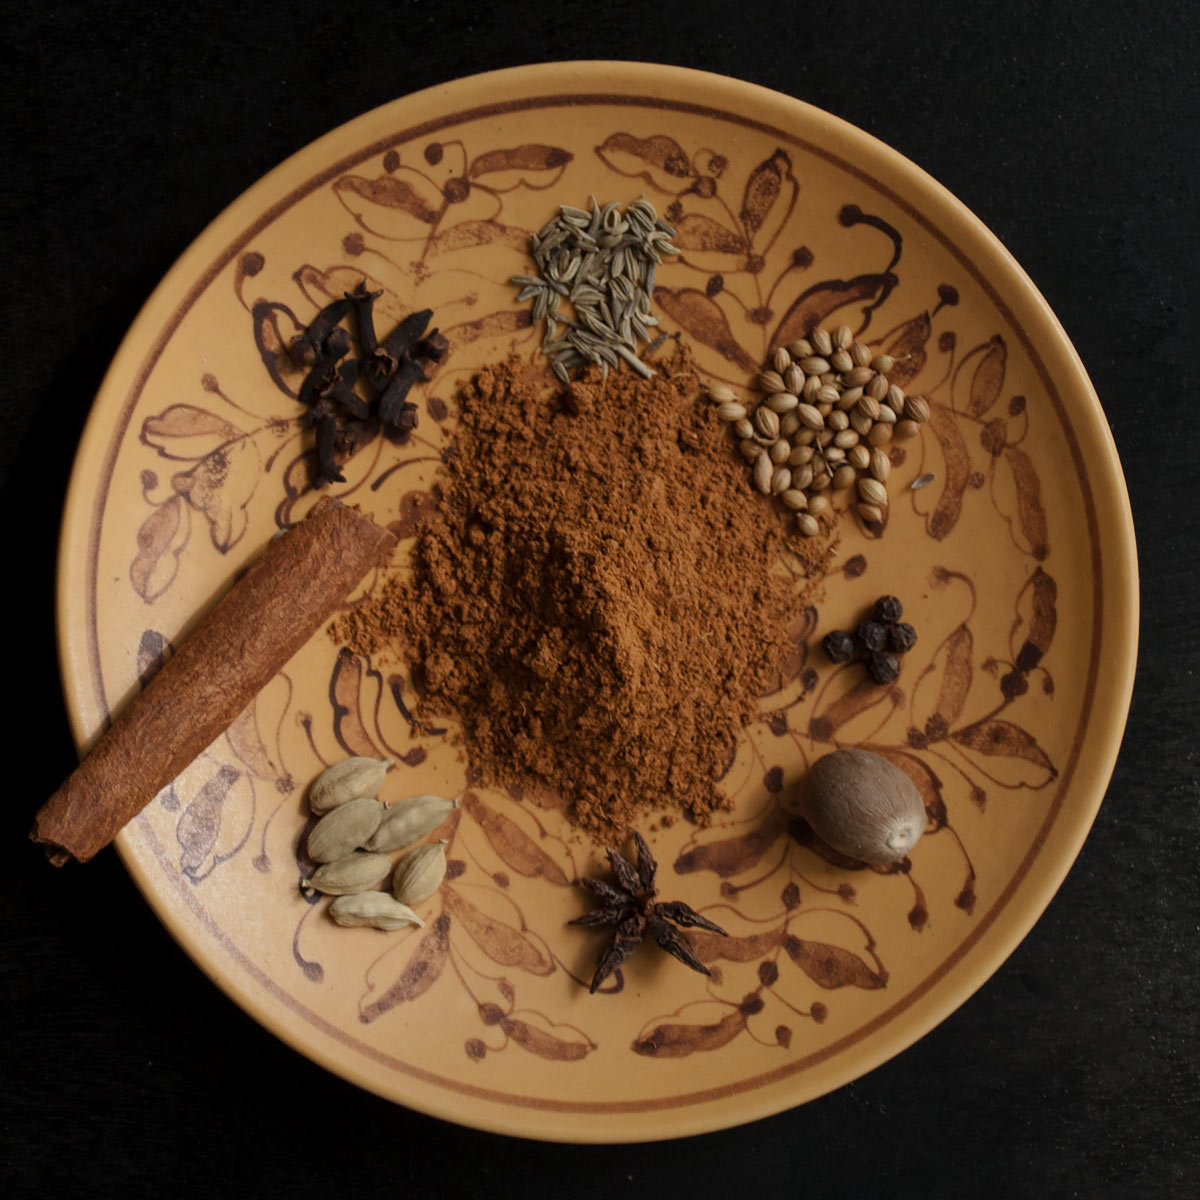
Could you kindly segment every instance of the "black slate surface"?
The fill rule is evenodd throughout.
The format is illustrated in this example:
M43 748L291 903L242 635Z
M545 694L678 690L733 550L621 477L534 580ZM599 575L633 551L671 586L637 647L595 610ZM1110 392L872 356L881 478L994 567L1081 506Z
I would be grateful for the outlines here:
M0 914L0 1186L10 1195L346 1195L632 1195L1177 1196L1200 1179L1196 726L1196 450L1200 19L1194 5L976 3L651 6L617 1L518 8L447 3L144 6L127 4L8 6L0 144L5 366L0 378L9 709ZM491 67L585 57L633 58L707 68L785 91L852 121L915 160L977 213L1030 273L1069 332L1102 398L1124 463L1138 532L1143 585L1142 648L1132 711L1114 778L1089 842L1045 916L1003 968L949 1020L896 1060L822 1100L750 1126L676 1143L586 1148L536 1144L467 1131L391 1106L328 1075L265 1033L205 979L159 926L110 851L86 868L53 872L24 838L34 809L74 762L56 669L52 613L56 528L77 438L105 368L141 304L173 261L227 203L283 158L344 120L404 93Z

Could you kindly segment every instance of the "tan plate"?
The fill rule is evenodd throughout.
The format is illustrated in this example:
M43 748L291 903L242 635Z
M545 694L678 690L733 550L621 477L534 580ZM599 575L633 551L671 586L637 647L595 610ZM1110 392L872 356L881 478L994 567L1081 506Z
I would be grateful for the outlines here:
M741 389L770 346L816 321L850 324L901 360L899 382L930 399L934 416L893 471L891 520L879 539L842 520L838 568L797 626L794 671L745 738L727 780L737 812L707 832L679 826L655 836L664 893L702 908L733 933L728 943L697 938L711 981L647 947L626 967L620 994L586 993L600 937L565 923L589 905L571 879L598 868L596 848L570 834L556 812L475 790L444 829L454 877L422 910L427 930L393 934L338 928L297 892L306 781L345 751L391 753L398 761L383 795L465 792L464 764L443 735L411 739L392 665L344 655L323 635L306 647L229 732L119 836L119 852L148 900L195 961L248 1012L311 1059L385 1097L456 1122L531 1137L586 1141L656 1139L730 1126L798 1105L881 1064L941 1021L997 968L1041 914L1081 846L1110 777L1127 710L1136 651L1136 554L1122 473L1097 399L1065 333L1018 265L966 209L909 162L855 128L792 99L712 74L639 64L583 63L520 68L437 87L373 111L301 151L237 200L182 257L142 311L107 376L82 442L66 509L60 565L58 636L75 738L85 744L149 666L276 531L309 507L307 437L272 339L363 278L384 291L379 324L430 305L454 350L425 395L418 437L407 446L368 439L333 492L411 530L449 428L444 409L459 379L512 350L534 357L539 338L506 278L527 268L526 239L563 203L649 198L676 226L683 259L660 269L656 301L666 329L684 331L706 372ZM851 870L823 859L783 807L806 762L836 743L876 746L917 778L929 804L930 830L902 870ZM802 648L886 591L899 593L920 636L896 687L871 689ZM936 482L914 493L906 485L928 471Z

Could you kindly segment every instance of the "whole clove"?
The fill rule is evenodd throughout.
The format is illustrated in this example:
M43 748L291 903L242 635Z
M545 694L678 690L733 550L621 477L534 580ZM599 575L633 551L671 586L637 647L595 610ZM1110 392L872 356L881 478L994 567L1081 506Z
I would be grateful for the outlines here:
M309 369L299 391L299 401L309 409L309 422L315 427L317 464L314 488L345 480L336 455L353 453L358 437L356 427L344 428L339 421L369 422L375 419L393 431L393 440L405 441L418 422L417 406L406 399L414 383L430 381L424 366L441 364L449 352L449 341L436 329L426 334L433 313L428 309L410 313L380 343L374 324L374 303L383 292L368 290L364 282L320 310L306 330L291 341L288 351L294 363ZM340 322L352 312L360 355L344 361L353 348L352 335ZM361 382L372 395L364 396L357 388Z

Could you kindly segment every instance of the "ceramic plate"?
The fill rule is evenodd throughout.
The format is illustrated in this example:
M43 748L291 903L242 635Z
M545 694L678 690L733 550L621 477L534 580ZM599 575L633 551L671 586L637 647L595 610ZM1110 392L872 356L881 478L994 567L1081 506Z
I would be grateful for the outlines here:
M816 323L850 323L861 339L894 355L899 383L931 402L931 421L896 457L889 525L876 539L843 518L836 564L793 629L797 650L724 780L736 808L707 830L678 825L653 837L664 893L704 910L732 935L696 939L711 980L648 948L627 964L617 992L587 994L598 936L565 923L589 906L573 879L599 869L600 854L554 811L466 785L465 764L449 735L411 738L398 667L343 652L322 633L286 666L235 725L119 835L118 850L147 899L197 964L267 1028L328 1069L398 1103L475 1127L540 1138L602 1142L662 1138L730 1126L797 1105L857 1077L912 1043L954 1009L998 967L1041 913L1080 848L1107 785L1126 715L1135 657L1136 561L1127 497L1107 425L1079 360L1046 304L997 241L955 200L909 162L851 126L792 99L722 77L643 64L546 65L475 77L404 98L355 120L294 156L236 201L181 258L140 314L106 378L82 442L66 509L59 581L59 637L73 732L82 746L270 536L310 507L311 448L279 342L358 281L382 290L380 325L429 306L454 349L423 394L420 426L408 444L366 438L331 491L411 536L451 427L455 384L514 351L534 359L540 339L507 277L528 268L527 239L564 203L649 198L676 228L681 257L659 270L655 310L693 346L704 375L743 388L768 351ZM339 929L298 891L307 781L346 752L394 756L385 799L432 791L464 800L446 827L451 873L416 931ZM807 762L836 745L870 745L911 774L927 800L929 832L900 868L856 870L824 857L786 807ZM823 661L816 642L885 591L900 594L920 637L897 684L881 689Z

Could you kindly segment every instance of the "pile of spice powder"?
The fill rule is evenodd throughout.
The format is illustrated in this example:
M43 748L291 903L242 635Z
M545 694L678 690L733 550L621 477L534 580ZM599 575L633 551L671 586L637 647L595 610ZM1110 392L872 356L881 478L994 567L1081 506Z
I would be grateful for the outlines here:
M717 784L733 759L740 729L752 716L784 651L786 620L800 602L779 558L787 540L785 512L751 492L719 418L703 400L685 350L678 350L653 379L595 370L567 386L548 382L545 371L514 360L483 371L460 391L460 422L441 485L440 511L418 533L411 577L392 579L369 605L341 622L334 635L365 653L391 642L413 665L422 696L417 720L447 715L460 718L475 778L564 808L576 826L608 837L625 832L655 809L666 824L681 812L702 825L728 803Z

